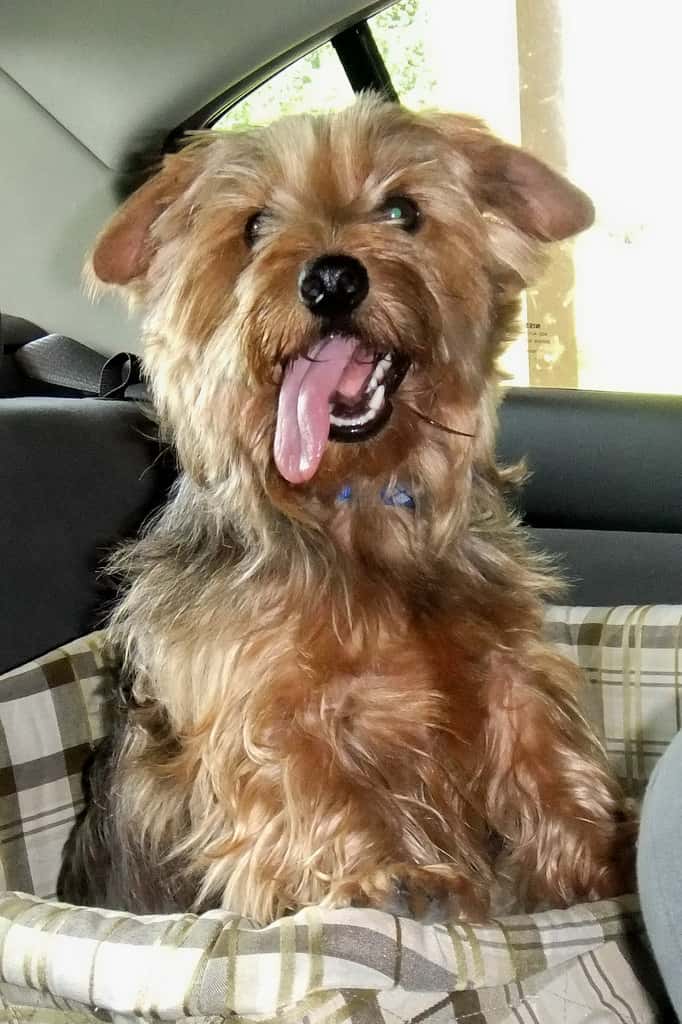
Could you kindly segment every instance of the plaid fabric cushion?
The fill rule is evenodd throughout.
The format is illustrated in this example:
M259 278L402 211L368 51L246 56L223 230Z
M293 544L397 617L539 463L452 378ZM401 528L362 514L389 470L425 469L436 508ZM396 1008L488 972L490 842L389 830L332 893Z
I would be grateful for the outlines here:
M527 917L504 918L480 929L459 923L429 926L368 910L324 911L315 907L261 930L227 912L142 919L110 912L69 908L35 898L53 898L63 843L82 804L80 771L93 745L105 732L103 694L111 682L99 634L92 634L0 677L0 886L36 895L0 894L0 1001L8 1020L49 1020L57 1024L99 1020L109 1015L160 1020L224 1018L318 1024L396 1024L400 1022L503 1024L522 1021L585 1024L589 1021L664 1021L638 979L647 957L639 941L642 925L634 897ZM628 608L550 608L547 617L547 636L586 671L586 710L599 731L622 779L636 793L679 726L682 607Z
M104 734L103 693L110 681L102 650L102 634L95 633L71 643L0 677L0 889L18 889L47 897L54 896L62 848L83 802L81 775L83 766L95 743Z
M633 796L640 796L658 760L682 725L682 607L666 605L605 608L554 607L547 610L546 635L560 651L573 660L583 669L587 684L584 696L586 712L601 736L615 770Z
M356 909L326 911L314 907L262 929L226 912L139 918L119 913L68 907L16 894L0 897L1 993L14 1013L38 1008L60 1014L62 1021L101 1020L103 1013L159 1021L193 1020L275 1021L293 1024L395 1024L411 1022L485 1024L623 1022L642 1024L662 1020L652 999L639 984L629 962L642 928L634 897L526 917L505 918L480 928L461 924L427 926L376 911Z

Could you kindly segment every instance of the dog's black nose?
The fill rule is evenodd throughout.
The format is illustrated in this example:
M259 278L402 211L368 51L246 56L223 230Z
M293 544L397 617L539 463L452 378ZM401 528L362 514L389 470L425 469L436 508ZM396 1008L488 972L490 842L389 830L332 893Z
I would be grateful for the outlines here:
M331 317L349 313L359 305L367 295L369 290L369 279L365 267L356 259L346 255L339 254L321 257L306 265L300 275L298 286L301 300L313 314L323 317Z

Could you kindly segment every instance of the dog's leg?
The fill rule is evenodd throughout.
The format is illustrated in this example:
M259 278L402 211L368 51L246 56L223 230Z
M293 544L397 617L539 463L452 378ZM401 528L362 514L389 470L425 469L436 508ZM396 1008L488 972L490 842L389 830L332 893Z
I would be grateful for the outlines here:
M120 860L113 849L111 797L115 742L113 736L108 736L96 747L83 771L84 792L86 803L85 809L76 821L64 848L62 865L57 885L57 895L60 900L79 905L112 906L109 896L115 876L113 863Z
M526 668L501 656L495 657L489 690L489 715L483 738L482 767L477 779L489 824L504 838L508 868L525 889L529 906L565 905L578 900L608 898L632 890L634 849L636 826L619 786L609 769L603 750L579 709L575 694L581 682L578 670L562 658L539 646L531 655Z
M127 712L122 708L113 712L110 734L97 745L84 771L84 792L86 807L77 820L65 845L57 889L58 899L75 905L97 906L136 913L169 913L186 910L192 905L195 891L178 883L168 867L161 872L156 861L150 859L135 841L135 831L127 829L119 813L117 794L125 779L121 778L119 761L128 731Z
M240 842L228 841L210 849L209 881L216 894L223 887L223 904L266 923L283 912L318 903L331 907L366 906L392 910L403 908L418 917L435 911L482 919L488 908L488 894L492 880L481 830L469 830L462 808L453 802L451 828L447 830L427 808L422 815L410 802L403 804L388 793L367 789L359 793L353 779L328 770L320 758L316 775L306 771L305 779L292 779L292 765L288 765L281 789L292 794L306 794L289 813L273 813L256 836Z
M477 849L474 855L478 863L476 867L466 861L466 850L462 850L461 859L439 864L419 865L404 862L388 863L371 871L357 879L345 879L333 886L326 902L332 906L358 905L368 906L402 916L411 916L425 923L434 923L458 918L474 921L483 921L489 916L491 891L493 879L481 857L481 851Z
M171 912L181 908L168 898L151 866L128 839L118 818L116 805L117 765L121 732L116 730L99 744L84 772L86 807L76 822L64 849L62 865L57 886L57 897L62 901L78 905L95 906L138 913Z

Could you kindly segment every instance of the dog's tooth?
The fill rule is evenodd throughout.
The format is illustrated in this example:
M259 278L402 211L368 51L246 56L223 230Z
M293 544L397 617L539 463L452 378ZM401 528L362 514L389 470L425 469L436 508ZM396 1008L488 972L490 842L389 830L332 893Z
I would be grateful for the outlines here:
M378 361L369 380L365 389L365 394L370 397L375 391L378 386L383 380L387 371L392 364L392 358L390 354L386 354Z
M365 425L376 417L384 403L385 397L385 385L380 384L374 390L368 389L367 395L368 399L368 405L365 412L360 415L349 417L335 415L330 412L330 421L332 425L340 427L351 427Z
M370 409L375 412L378 411L383 404L385 393L385 385L382 384L377 387L370 400Z
M389 356L384 356L377 364L371 377L368 389L369 393L373 392L383 380L391 364L391 360Z
M376 411L370 408L364 414L352 418L340 419L331 415L330 420L334 426L349 427L364 425L376 417Z

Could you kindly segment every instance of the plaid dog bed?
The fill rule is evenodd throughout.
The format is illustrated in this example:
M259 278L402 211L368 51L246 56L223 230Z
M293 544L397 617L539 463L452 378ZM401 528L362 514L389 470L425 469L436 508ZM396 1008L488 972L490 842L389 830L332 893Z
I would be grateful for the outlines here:
M359 909L326 911L314 907L262 929L226 912L139 918L115 913L74 908L9 893L0 900L0 942L2 946L2 997L13 1021L26 1020L37 1010L40 1020L79 1022L101 1020L102 1014L159 1021L275 1021L291 1024L375 1024L468 1022L478 1024L620 1021L637 1024L658 1020L654 1003L638 982L630 965L641 926L634 898L525 917L502 919L485 927L427 926L379 912Z
M63 847L83 802L81 775L84 764L94 745L105 733L103 694L112 682L102 649L102 633L94 633L49 653L35 661L0 676L0 890L17 889L50 898L55 896L57 874Z
M616 772L631 796L640 796L658 760L682 726L682 607L667 605L633 607L597 608L549 607L546 618L546 635L560 651L583 668L587 683L584 695L585 711L602 739Z
M635 897L528 916L504 917L480 928L458 923L430 926L376 911L309 909L262 929L228 912L141 918L107 911L66 907L53 901L61 849L82 802L79 773L94 743L105 733L102 694L110 680L99 633L90 635L0 677L0 883L7 892L0 894L0 1002L3 1020L72 1023L102 1019L280 1021L289 1024L412 1024L466 1021L470 1024L583 1024L606 1021L646 1022L672 1019L659 1009L649 957L641 942L642 924ZM586 671L586 707L630 792L639 793L658 758L680 726L682 608L670 606L607 609L553 608L547 612L547 635Z

